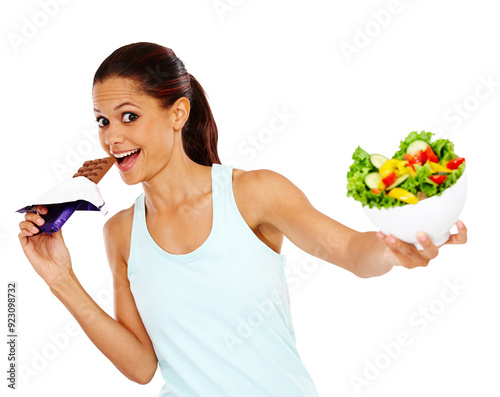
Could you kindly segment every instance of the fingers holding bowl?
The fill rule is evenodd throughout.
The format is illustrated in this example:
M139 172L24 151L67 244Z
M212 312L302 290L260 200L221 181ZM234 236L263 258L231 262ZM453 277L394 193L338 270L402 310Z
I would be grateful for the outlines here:
M418 251L423 257L429 260L433 259L437 256L439 252L439 248L434 244L429 236L424 232L420 232L417 234L417 238L419 242L423 249Z
M398 265L408 268L423 267L427 266L430 260L434 258L438 255L438 248L434 245L429 237L424 232L418 234L426 239L422 240L418 239L423 249L419 250L414 244L407 243L391 235L384 235L381 231L376 234L386 245L392 253L397 259Z
M460 220L456 222L458 234L452 234L446 242L439 245L435 245L430 237L424 232L418 232L417 237L420 248L413 244L404 242L390 234L386 235L380 231L377 233L377 237L385 244L392 254L391 261L398 265L408 268L427 266L430 261L438 256L440 247L446 244L463 244L467 242L467 228Z
M443 244L441 245L450 244L465 244L467 241L467 236L468 232L466 227L462 221L458 220L455 225L457 226L458 233L456 234L452 234L448 240Z

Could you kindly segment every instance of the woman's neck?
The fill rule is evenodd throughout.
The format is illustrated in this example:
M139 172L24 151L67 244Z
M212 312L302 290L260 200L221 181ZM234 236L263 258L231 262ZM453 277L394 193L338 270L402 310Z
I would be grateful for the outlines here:
M170 162L156 175L149 181L142 182L145 195L145 200L147 208L151 211L156 214L172 210L186 203L192 202L196 201L199 197L210 193L212 189L211 176L211 167L198 164L191 160L185 154L184 158L172 158Z

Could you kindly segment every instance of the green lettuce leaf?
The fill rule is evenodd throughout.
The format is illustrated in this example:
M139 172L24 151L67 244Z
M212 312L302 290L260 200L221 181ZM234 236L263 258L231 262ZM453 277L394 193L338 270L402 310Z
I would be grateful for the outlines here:
M388 208L398 206L409 205L400 200L389 197L383 192L377 194L373 193L364 181L367 174L379 171L370 163L370 154L358 146L354 152L352 158L354 160L347 174L347 196L351 197L360 202L365 206L381 208ZM421 191L431 197L440 194L458 180L465 170L465 161L456 169L451 172L440 186L428 178L432 175L432 171L428 163L423 166L415 164L416 175L408 177L399 187L407 190L416 195ZM448 161L457 157L454 152L454 146L452 142L447 139L439 139L432 143L431 140L433 133L422 131L419 133L413 130L400 144L399 149L392 158L403 160L409 145L416 140L421 140L429 143L440 160L441 164L445 165Z
M371 208L374 206L387 208L395 206L400 206L406 204L398 200L387 196L382 192L378 194L373 193L363 181L368 173L379 171L370 163L370 154L358 146L354 152L352 158L354 161L350 167L347 176L348 181L347 186L347 197L352 196L355 200L360 201L363 205L367 205Z
M450 160L454 159L456 156L454 152L454 144L447 139L439 139L431 144L433 150L440 160L440 163L448 162Z
M403 160L405 155L407 151L408 146L413 142L417 140L421 140L431 144L431 138L434 133L430 132L421 131L420 133L413 131L404 140L400 142L400 148L395 154L392 158Z

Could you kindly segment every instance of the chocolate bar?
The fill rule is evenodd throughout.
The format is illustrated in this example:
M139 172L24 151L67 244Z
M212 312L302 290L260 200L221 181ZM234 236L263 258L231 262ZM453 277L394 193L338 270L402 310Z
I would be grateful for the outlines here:
M76 210L89 211L100 211L106 215L107 210L97 185L114 163L114 158L108 156L107 158L85 161L72 178L59 184L37 200L36 204L26 206L16 211L20 213L32 212L36 214L38 205L45 205L48 210L47 214L42 216L45 221L44 225L38 226L39 231L36 235L42 233L51 234L58 231ZM83 176L88 179L74 179L79 176Z
M107 157L105 158L86 161L83 164L73 176L73 178L80 176L83 176L95 183L98 184L99 182L113 165L114 163L114 157Z

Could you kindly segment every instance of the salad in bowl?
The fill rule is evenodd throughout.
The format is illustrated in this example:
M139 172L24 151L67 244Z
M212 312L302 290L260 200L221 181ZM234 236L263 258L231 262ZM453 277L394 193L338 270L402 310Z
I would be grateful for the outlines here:
M351 157L354 161L347 174L347 195L362 203L365 212L370 220L385 234L391 234L406 242L414 244L417 248L422 249L416 237L418 232L422 231L428 234L434 244L439 245L445 243L450 236L450 229L458 219L465 203L466 187L465 158L455 154L453 143L447 139L439 139L432 141L433 132L413 131L401 142L399 148L391 158L375 153L371 154L358 146Z

